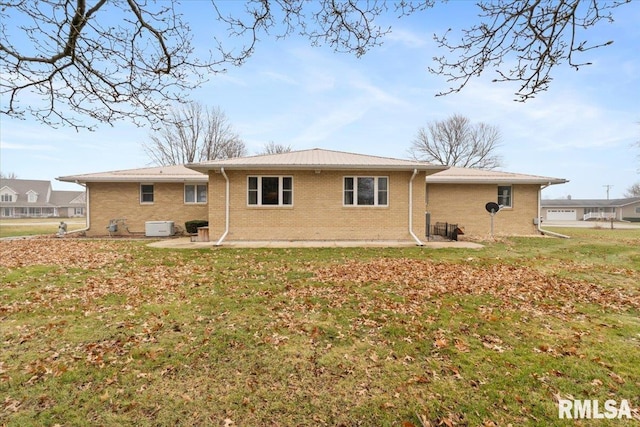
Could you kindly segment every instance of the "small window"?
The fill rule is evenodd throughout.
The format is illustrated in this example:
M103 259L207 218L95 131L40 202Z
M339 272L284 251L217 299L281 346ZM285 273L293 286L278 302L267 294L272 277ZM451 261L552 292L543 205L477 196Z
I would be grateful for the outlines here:
M7 194L4 194L0 195L0 201L5 202L13 202L13 198L11 194L5 193Z
M248 176L247 195L247 201L248 205L261 206L289 206L293 204L293 177L263 176Z
M207 184L186 184L184 190L184 203L207 203Z
M27 193L28 203L36 203L38 198L38 194L34 192L29 192Z
M498 194L497 201L498 205L502 208L508 207L512 207L512 186L498 186Z
M143 203L153 203L154 201L154 185L150 184L142 184L140 187L140 202Z
M388 177L344 177L344 188L343 201L344 205L371 206L388 206Z

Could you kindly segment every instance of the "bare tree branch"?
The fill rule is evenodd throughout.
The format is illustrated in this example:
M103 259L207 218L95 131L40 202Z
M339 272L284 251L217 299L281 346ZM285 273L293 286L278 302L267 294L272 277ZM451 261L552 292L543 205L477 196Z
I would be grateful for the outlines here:
M293 151L291 145L286 145L273 142L275 141L270 141L264 145L263 150L258 154L266 154L264 155L273 154L280 154L289 152Z
M454 55L435 57L437 66L429 68L431 72L447 77L455 85L438 95L458 92L464 88L471 78L479 76L488 68L495 68L498 75L494 82L516 82L521 86L516 95L518 100L524 101L547 89L552 79L551 70L565 62L577 70L590 62L576 62L576 54L608 45L614 41L603 41L590 44L578 40L578 34L602 21L614 22L611 10L631 0L615 0L611 1L595 0L512 0L507 1L483 1L479 3L482 22L462 31L464 37L458 42L449 41L451 30L442 36L433 36L439 46L447 49Z
M0 82L0 94L7 97L2 104L2 113L19 118L30 115L51 126L64 125L78 128L92 128L93 123L87 123L84 117L111 124L126 118L138 124L155 123L163 118L167 103L180 102L187 98L186 93L204 81L204 73L216 72L218 63L191 58L193 51L188 28L173 8L174 3L151 3L140 1L111 2L99 0L89 9L85 0L42 0L35 2L19 0L0 4L0 72L3 76ZM32 99L34 94L41 99Z
M420 127L409 151L412 157L418 160L433 162L442 165L484 169L494 169L501 166L501 158L495 152L500 144L500 133L498 128L484 123L472 124L470 120L466 117L456 114L445 120L429 123L426 129Z
M211 109L205 108L200 104L192 102L170 110L163 126L150 135L150 142L143 143L143 147L154 164L163 165L173 165L191 163L216 159L223 159L242 156L246 154L246 148L244 143L230 125L224 112L218 106Z
M0 113L19 118L30 115L49 125L92 129L96 123L114 124L124 118L138 124L156 124L164 118L166 106L188 101L189 92L200 86L209 75L223 71L226 64L241 65L252 55L262 37L303 36L314 46L327 45L335 51L361 56L381 43L392 27L377 23L382 16L394 13L398 19L430 10L437 0L248 0L242 4L243 12L236 11L238 3L211 0L212 9L203 9L203 13L210 13L215 25L225 25L228 37L217 39L219 58L196 51L192 43L192 32L176 0L155 1L143 0L0 0ZM437 66L429 68L432 72L446 77L452 86L441 94L460 91L472 78L494 68L497 75L494 81L519 83L518 99L524 101L547 89L551 81L551 70L564 63L578 69L589 62L581 62L578 54L610 44L607 40L588 43L584 38L584 32L602 21L613 22L612 10L631 0L480 0L481 22L463 30L461 41L452 41L452 30L434 38L450 54L434 58Z

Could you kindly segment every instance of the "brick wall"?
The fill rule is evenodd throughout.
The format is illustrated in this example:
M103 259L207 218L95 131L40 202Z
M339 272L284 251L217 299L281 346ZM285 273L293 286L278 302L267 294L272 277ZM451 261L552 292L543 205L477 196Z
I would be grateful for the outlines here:
M120 218L125 218L130 232L144 234L146 221L174 221L176 226L183 228L186 221L197 219L207 219L208 209L206 204L184 204L184 183L154 183L154 202L150 204L140 204L140 183L88 183L90 227L86 235L93 236L108 235L107 227L111 219ZM126 230L119 227L117 235L129 235Z
M408 185L412 172L394 172L368 173L360 171L323 171L318 172L312 171L226 171L230 181L230 229L226 240L412 240L408 230L409 218ZM343 180L344 176L389 176L389 204L385 207L343 206ZM276 207L247 206L247 176L293 176L293 205ZM211 239L217 239L223 234L225 225L225 180L221 173L211 171L209 175L209 222ZM419 173L414 180L414 207L413 211L414 233L424 237L424 173Z
M427 211L431 213L431 223L440 222L457 223L465 231L465 236L478 237L486 237L490 235L491 226L489 213L485 209L486 202L497 201L497 185L461 184L427 184L427 191L428 196L427 205ZM537 228L533 221L537 214L539 185L512 185L512 208L504 208L494 216L494 235L530 235L537 234Z

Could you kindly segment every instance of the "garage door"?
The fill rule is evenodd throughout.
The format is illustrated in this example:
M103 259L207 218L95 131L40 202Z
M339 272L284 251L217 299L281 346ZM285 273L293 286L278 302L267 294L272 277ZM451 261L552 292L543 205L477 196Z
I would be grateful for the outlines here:
M577 219L576 214L576 209L547 209L547 220L552 221L554 220L559 221L567 220L565 221L574 221Z

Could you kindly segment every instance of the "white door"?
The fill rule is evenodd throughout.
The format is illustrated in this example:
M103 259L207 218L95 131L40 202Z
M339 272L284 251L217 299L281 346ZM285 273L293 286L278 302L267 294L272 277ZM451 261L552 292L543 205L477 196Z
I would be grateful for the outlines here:
M547 220L552 221L573 221L577 220L576 213L576 209L547 209Z

